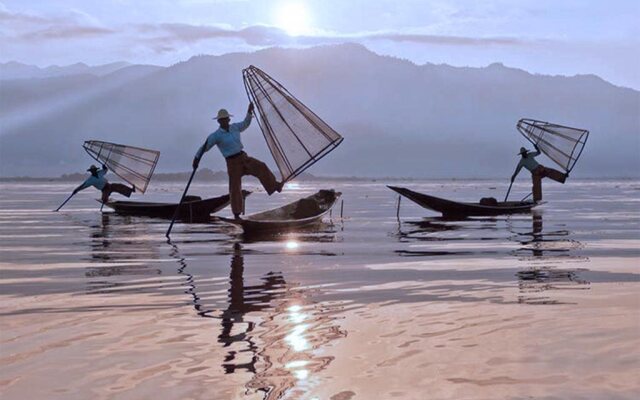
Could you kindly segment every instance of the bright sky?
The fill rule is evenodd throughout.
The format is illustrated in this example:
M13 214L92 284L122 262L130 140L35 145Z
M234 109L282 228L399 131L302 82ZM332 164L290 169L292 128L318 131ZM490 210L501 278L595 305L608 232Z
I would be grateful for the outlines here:
M418 63L445 63L457 66L484 66L496 62L538 73L568 75L594 73L615 84L640 89L640 1L636 0L392 0L35 0L0 0L0 62L16 61L43 66L54 64L63 65L81 62L93 65L117 61L169 65L198 54L222 54L233 51L249 51L271 46L303 46L350 41L362 43L375 52L405 58Z

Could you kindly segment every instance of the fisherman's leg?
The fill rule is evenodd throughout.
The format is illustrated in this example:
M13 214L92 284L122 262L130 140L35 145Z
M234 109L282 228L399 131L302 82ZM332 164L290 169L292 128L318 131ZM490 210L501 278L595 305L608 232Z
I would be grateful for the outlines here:
M102 192L101 199L102 203L107 203L109 199L110 193L111 195L111 189L110 191L109 186L105 186L101 192Z
M542 176L539 172L534 172L533 174L532 172L533 193L533 197L534 201L539 202L542 200L542 189L541 185L542 181Z
M229 192L232 211L235 217L238 217L243 211L244 200L242 194L242 183L243 167L240 159L227 160L227 169L229 180Z
M266 164L258 160L248 156L245 157L244 164L244 170L245 174L253 176L259 179L262 185L270 196L272 194L276 191L281 191L281 184L277 182L276 178Z
M555 181L560 183L564 183L566 179L566 175L563 173L557 170L552 168L544 167L545 169L545 176L550 178Z
M110 186L110 191L118 193L126 197L130 197L133 191L133 189L123 184L117 183L111 183Z

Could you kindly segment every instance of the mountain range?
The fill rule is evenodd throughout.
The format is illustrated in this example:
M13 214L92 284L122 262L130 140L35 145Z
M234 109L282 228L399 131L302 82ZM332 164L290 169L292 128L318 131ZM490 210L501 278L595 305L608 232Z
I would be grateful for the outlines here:
M560 76L537 75L495 63L481 69L430 64L417 65L406 60L378 55L359 45L345 44L301 49L272 48L251 53L232 53L219 56L201 55L168 67L118 63L94 67L81 64L51 70L9 62L0 66L0 176L51 176L83 170L93 162L81 147L84 140L95 139L161 150L158 172L189 171L193 155L208 134L218 127L212 118L219 108L226 108L239 119L243 117L248 103L242 80L242 69L252 64L266 71L346 138L341 146L308 170L315 175L447 178L509 177L518 161L518 149L529 144L514 128L519 118L533 118L591 130L584 153L572 175L580 177L640 177L640 91L615 86L594 75ZM276 169L256 123L243 134L246 151ZM224 170L222 158L214 148L200 164L215 170Z
M66 66L60 66L54 65L43 68L13 61L12 62L0 63L0 80L44 78L83 74L102 76L116 71L123 68L132 65L126 62L117 62L96 66L92 66L82 63L78 63Z

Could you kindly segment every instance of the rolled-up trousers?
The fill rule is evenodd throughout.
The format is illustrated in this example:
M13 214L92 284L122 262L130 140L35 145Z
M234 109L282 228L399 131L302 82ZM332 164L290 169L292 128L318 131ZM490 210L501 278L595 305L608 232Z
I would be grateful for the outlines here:
M534 201L538 202L542 200L542 179L546 177L550 178L557 182L564 183L566 179L566 175L563 173L557 170L539 165L532 173L533 193L533 197Z
M111 193L115 192L123 195L129 198L132 192L134 192L132 188L122 184L118 183L107 183L102 190L102 202L105 203L107 202Z
M242 177L246 175L250 175L259 179L266 192L270 195L276 191L277 185L276 178L266 164L249 156L246 153L242 152L236 155L226 158L227 168L229 179L229 190L231 206L233 214L237 215L242 213L244 209L244 198L242 194Z

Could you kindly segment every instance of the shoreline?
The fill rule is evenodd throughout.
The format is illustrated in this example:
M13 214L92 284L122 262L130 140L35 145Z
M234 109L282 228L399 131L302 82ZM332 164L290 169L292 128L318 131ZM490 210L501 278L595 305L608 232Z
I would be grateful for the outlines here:
M383 177L351 176L318 176L307 173L303 173L296 178L297 181L307 182L311 181L368 182L388 181L393 182L406 181L410 182L433 181L479 181L508 180L508 177L406 177L397 177L391 176ZM57 182L74 182L86 179L88 173L82 172L76 172L53 177L13 176L0 176L0 183L34 183ZM152 180L162 182L182 182L187 180L192 172L181 172L155 173ZM226 171L213 171L207 168L204 168L196 173L195 178L204 180L224 182L228 180ZM625 181L635 181L640 180L640 176L635 177L623 176L606 176L604 177L585 177L573 178L574 181L616 180ZM278 176L277 170L273 173Z

